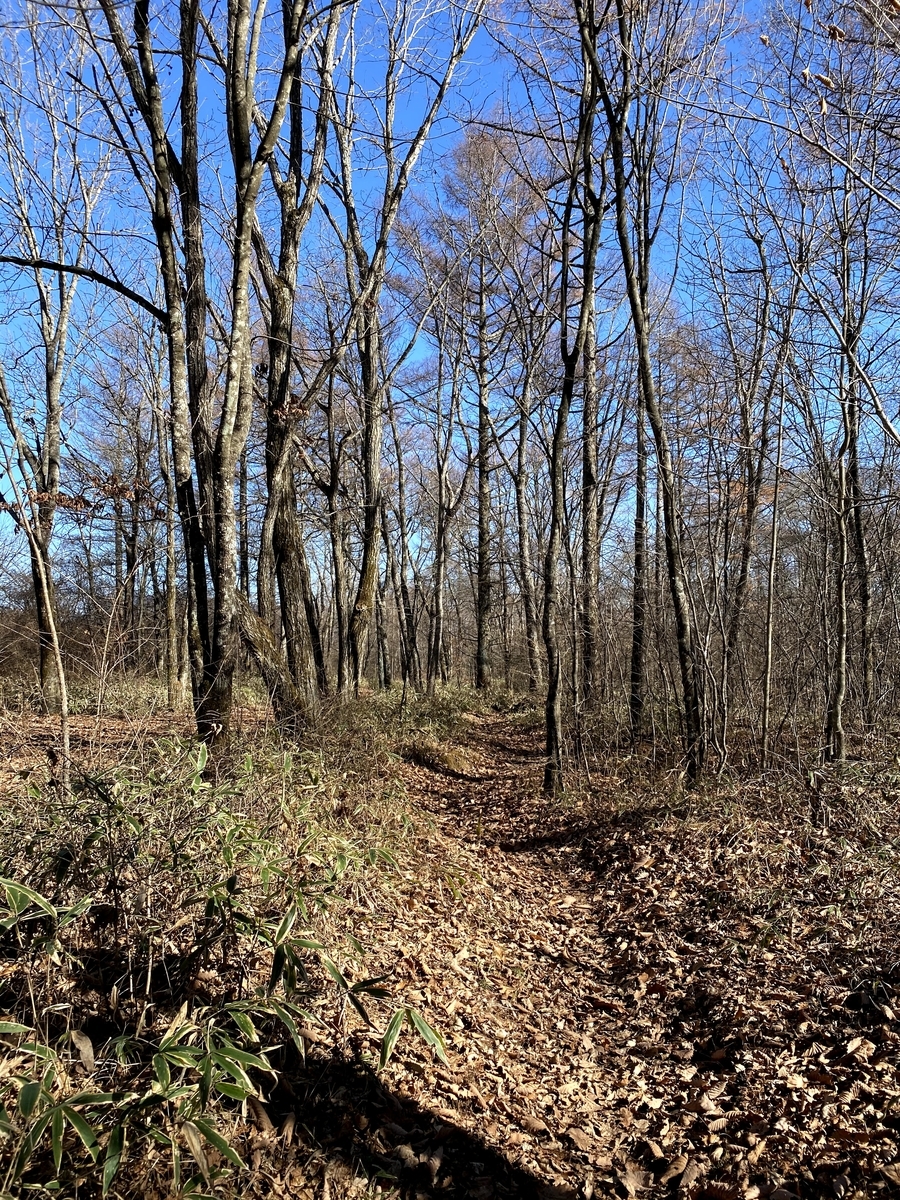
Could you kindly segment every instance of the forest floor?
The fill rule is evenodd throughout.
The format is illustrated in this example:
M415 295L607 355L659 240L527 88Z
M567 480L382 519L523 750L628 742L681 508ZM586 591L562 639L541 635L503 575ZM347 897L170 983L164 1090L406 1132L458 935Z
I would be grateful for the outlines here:
M859 762L834 773L752 782L713 780L706 790L684 793L675 774L651 775L643 761L624 753L564 800L550 803L540 795L541 733L532 710L464 714L442 731L398 741L387 768L401 778L390 815L406 832L374 886L351 887L326 921L366 948L365 975L385 977L390 1000L373 1001L378 1018L403 1005L422 1013L444 1038L448 1061L441 1063L424 1041L404 1032L384 1070L376 1070L380 1038L348 1005L318 1034L305 1029L306 1059L231 1118L228 1139L248 1165L220 1195L311 1200L377 1195L429 1198L675 1196L717 1200L900 1196L900 776L895 768ZM91 980L90 1002L113 1031L125 1001L108 1000L110 980ZM38 720L13 757L39 768L48 731ZM136 1151L117 1181L126 1196L166 1197L157 1185L140 1187ZM335 811L352 813L349 793L334 794ZM100 1195L86 1186L53 1195ZM109 736L127 740L127 729L111 723Z
M415 754L403 768L410 807L432 817L414 866L358 928L366 943L379 948L393 988L423 1010L448 1039L450 1063L444 1068L409 1045L379 1078L362 1076L348 1064L318 1080L309 1095L320 1112L321 1169L339 1190L362 1160L378 1164L409 1195L591 1197L677 1194L703 1198L900 1196L900 963L896 778L816 780L808 792L736 785L672 802L672 788L639 784L637 771L598 781L578 799L550 805L540 796L541 731L533 724L491 715L474 717L450 754Z

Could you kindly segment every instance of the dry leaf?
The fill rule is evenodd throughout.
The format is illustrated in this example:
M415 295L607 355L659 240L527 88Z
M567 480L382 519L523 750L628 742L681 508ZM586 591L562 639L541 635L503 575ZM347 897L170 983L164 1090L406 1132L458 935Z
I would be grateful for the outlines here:
M694 1159L690 1159L684 1169L680 1183L680 1188L689 1188L703 1173L704 1168L701 1163Z
M635 1196L638 1191L642 1190L648 1186L649 1180L647 1173L642 1170L639 1165L629 1160L623 1170L617 1170L616 1174L630 1196Z
M882 1173L892 1182L900 1184L900 1159L889 1165L883 1165L880 1169Z
M593 1145L593 1138L580 1128L576 1127L572 1127L567 1131L567 1135L579 1150L583 1151L587 1151L591 1149Z
M548 1127L542 1119L533 1117L527 1114L519 1118L519 1122L524 1129L530 1133L539 1133L548 1131Z
M625 1012L625 1007L622 1002L615 1000L610 1000L596 996L587 997L588 1002L594 1007L602 1011L606 1011L620 1014Z
M739 1200L741 1193L739 1185L722 1181L710 1181L705 1184L697 1194L697 1200Z
M863 1038L854 1039L855 1048L852 1052L848 1050L848 1053L853 1053L854 1057L864 1061L868 1059L876 1051L876 1046L870 1040Z
M689 1161L686 1155L680 1155L671 1161L665 1171L660 1177L659 1183L666 1183L673 1179L684 1171Z
M81 1062L86 1072L90 1075L95 1069L95 1058L93 1045L91 1039L80 1030L74 1028L71 1032L71 1038L78 1050Z
M413 1169L417 1167L419 1163L419 1159L413 1150L410 1144L404 1143L395 1148L394 1153L404 1167L408 1169Z
M274 1134L275 1127L262 1103L256 1097L250 1096L248 1100L257 1123L264 1134L269 1135Z
M296 1123L296 1115L290 1112L284 1121L281 1130L281 1135L287 1145L291 1144Z
M430 1173L431 1177L432 1185L436 1184L438 1174L440 1170L444 1152L444 1146L440 1145L424 1160L426 1166Z
M766 1149L766 1139L761 1139L750 1151L747 1157L748 1161L751 1165L755 1165Z

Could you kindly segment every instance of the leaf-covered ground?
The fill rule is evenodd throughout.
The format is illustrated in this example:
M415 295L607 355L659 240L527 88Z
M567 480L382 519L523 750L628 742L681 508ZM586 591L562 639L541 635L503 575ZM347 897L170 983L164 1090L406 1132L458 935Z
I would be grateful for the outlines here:
M419 1045L404 1039L380 1079L352 1061L375 1049L363 1030L351 1038L343 1057L313 1059L297 1107L309 1124L291 1131L290 1164L276 1156L257 1159L272 1195L364 1194L364 1176L382 1170L384 1193L426 1196L617 1196L677 1194L708 1198L900 1196L900 954L898 946L896 779L864 769L779 787L739 785L673 801L673 786L641 784L639 772L596 781L580 800L550 806L539 796L539 730L492 716L471 719L460 756L414 755L403 769L411 805L421 811L417 852L386 899L354 922L359 936L378 951L395 993L423 1011L447 1037L451 1065L440 1066Z
M374 1020L368 1027L324 977L314 951L309 955L312 1025L303 1030L304 1060L290 1046L272 1047L276 1073L253 1075L261 1097L216 1109L217 1126L248 1166L218 1183L214 1194L251 1200L363 1197L547 1197L838 1198L900 1196L900 939L897 935L900 777L862 761L836 772L755 783L710 783L707 791L684 795L675 776L651 775L638 757L606 764L580 792L552 805L540 797L541 731L528 712L469 716L453 738L407 727L393 760L373 733L370 751L357 745L367 718L347 735L360 761L309 775L310 802L294 802L303 828L290 829L272 808L280 760L254 770L253 803L272 825L247 843L246 855L310 872L309 854L367 863L367 838L387 838L394 854L348 870L316 929L353 979L384 975L390 1000L365 999ZM90 1032L97 1076L121 1074L108 1040L131 1029L124 985L84 975L89 952L79 943L28 982L20 955L0 963L6 1018L53 1021ZM114 848L121 886L157 890L169 956L190 964L205 925L184 900L184 882L125 828ZM248 937L223 941L219 966L181 980L181 992L133 999L147 1030L166 1027L181 1000L224 1005L236 988L267 979L271 959ZM170 1149L132 1140L111 1196L173 1200ZM422 1039L404 1031L385 1070L376 1070L384 1023L399 1006L421 1012L446 1038L448 1063L438 1062ZM164 807L150 773L144 839L170 818L180 863L186 853L184 804L170 787ZM38 781L47 770L43 740L20 727L9 775ZM102 903L82 919L114 959L141 914L127 898L128 929L101 927ZM83 1165L53 1194L100 1195L85 1155ZM67 1051L74 1082L94 1077L75 1043ZM194 874L217 880L215 860L206 863L201 821ZM195 806L219 808L230 792L195 792ZM337 821L310 839L315 804ZM20 1061L8 1056L0 1064L0 1082ZM50 1157L45 1147L30 1176L36 1180ZM209 1169L228 1166L207 1144ZM241 813L252 797L235 791ZM194 909L206 894L193 883Z

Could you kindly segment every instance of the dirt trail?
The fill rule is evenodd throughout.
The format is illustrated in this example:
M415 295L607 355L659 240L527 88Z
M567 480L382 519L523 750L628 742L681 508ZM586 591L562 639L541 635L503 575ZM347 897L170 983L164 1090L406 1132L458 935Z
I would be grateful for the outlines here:
M460 779L420 767L405 767L409 794L437 820L435 849L466 868L457 899L442 905L425 895L415 912L425 911L425 922L407 927L418 945L404 959L419 975L409 983L415 999L420 995L455 1049L455 1071L423 1077L416 1099L422 1104L426 1088L441 1114L473 1131L508 1160L533 1176L537 1193L562 1196L599 1194L616 1180L614 1156L635 1116L609 1100L611 1058L621 1053L609 1038L604 1013L619 1013L622 1003L607 992L600 965L606 957L606 944L596 924L596 873L583 859L577 833L580 812L570 805L549 810L539 791L543 767L539 729L491 717L471 720L464 753L470 768ZM493 1177L464 1179L453 1181L461 1194L489 1197L502 1182Z
M800 927L783 933L773 952L746 905L732 900L742 848L722 854L676 831L680 821L637 809L605 813L546 803L540 795L540 731L502 717L472 718L465 741L465 771L404 765L408 795L434 823L420 835L417 861L393 893L397 911L373 913L360 936L379 953L397 996L425 1013L443 1033L450 1047L451 1067L441 1067L413 1042L405 1039L362 1113L355 1154L373 1152L406 1196L588 1196L679 1195L720 1199L900 1195L897 1138L897 1041L872 990L843 987Z

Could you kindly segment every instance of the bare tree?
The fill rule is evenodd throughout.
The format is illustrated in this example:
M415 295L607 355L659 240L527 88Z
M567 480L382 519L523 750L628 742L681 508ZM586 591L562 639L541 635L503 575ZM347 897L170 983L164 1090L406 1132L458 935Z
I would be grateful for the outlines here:
M347 329L352 336L359 367L359 398L361 421L363 500L362 548L357 587L347 634L354 687L362 682L366 641L375 600L381 515L381 468L384 398L382 331L379 306L386 275L393 230L413 171L450 90L453 77L480 23L483 1L448 7L440 0L397 0L384 18L383 84L373 113L367 110L359 74L356 25L351 25L341 54L340 99L337 87L333 88L331 117L339 158L338 170L327 181L340 207L342 223L332 220L344 252L350 313ZM367 218L366 205L357 194L354 150L362 137L377 147L381 165L381 190ZM422 103L423 112L412 132L400 132L397 115L411 74L434 81Z
M107 180L107 154L92 155L83 142L97 108L80 87L71 96L60 92L70 74L79 74L85 52L77 39L40 21L37 11L29 9L18 39L6 42L0 103L0 144L3 161L0 207L4 215L4 256L35 264L48 259L87 267L98 206ZM61 480L65 391L76 310L78 275L32 265L21 279L13 301L33 317L38 336L36 356L15 354L15 367L0 373L0 412L13 441L26 508L15 502L6 508L27 532L36 607L40 681L45 709L57 713L63 701L58 665L56 594L52 561L52 542L57 509L68 501Z
M637 355L641 401L653 434L663 511L667 571L675 621L681 679L687 775L694 780L702 770L705 754L705 733L694 626L681 543L677 467L673 457L670 436L655 381L651 344L651 257L670 195L680 182L679 151L689 96L698 87L721 33L721 14L715 9L707 11L677 0L644 0L637 4L611 0L600 10L579 1L576 9L582 44L594 76L607 133L615 223Z

